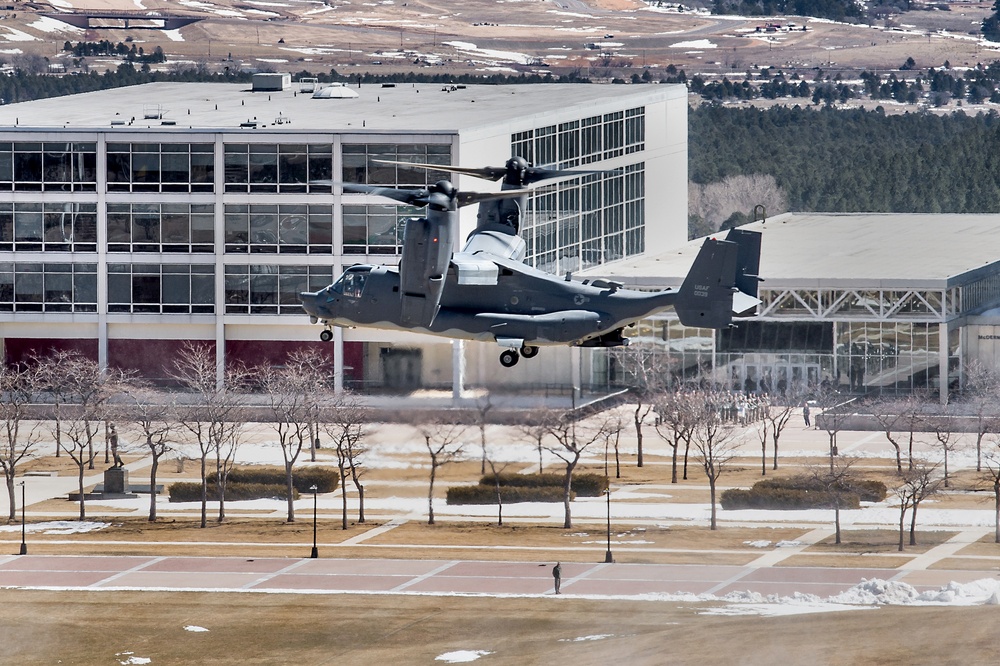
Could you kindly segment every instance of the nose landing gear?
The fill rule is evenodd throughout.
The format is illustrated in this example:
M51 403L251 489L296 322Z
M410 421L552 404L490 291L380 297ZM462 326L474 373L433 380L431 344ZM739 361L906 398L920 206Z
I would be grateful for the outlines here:
M326 342L330 342L333 338L333 332L329 327L320 332L320 337L321 341Z

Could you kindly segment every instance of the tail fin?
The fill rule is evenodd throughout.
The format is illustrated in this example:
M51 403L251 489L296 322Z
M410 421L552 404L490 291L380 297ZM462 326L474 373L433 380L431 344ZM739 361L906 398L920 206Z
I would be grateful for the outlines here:
M758 283L762 280L759 276L761 233L738 228L732 228L725 239L736 243L738 247L737 258L737 269L735 285L739 292L734 294L733 305L734 316L741 317L747 317L755 315L757 306L760 302L758 298Z
M711 238L705 240L700 251L679 290L674 308L681 323L687 326L719 329L728 327L732 320L733 298L737 273L737 262L739 247L735 242L717 240Z

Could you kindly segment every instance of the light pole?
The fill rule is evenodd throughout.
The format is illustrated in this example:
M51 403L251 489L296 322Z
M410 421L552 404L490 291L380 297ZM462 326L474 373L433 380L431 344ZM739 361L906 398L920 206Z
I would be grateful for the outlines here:
M314 498L313 517L313 544L310 558L318 558L317 535L317 512L318 490L317 486L314 484L309 489L313 494Z
M22 537L19 554L23 555L27 554L26 537L25 504L26 505L25 499L26 493L24 480L20 484L22 491L22 505L21 509Z
M610 507L611 509L610 497L611 491L609 486L605 491L607 498L607 549L605 559L605 563L614 563L611 547L611 514Z

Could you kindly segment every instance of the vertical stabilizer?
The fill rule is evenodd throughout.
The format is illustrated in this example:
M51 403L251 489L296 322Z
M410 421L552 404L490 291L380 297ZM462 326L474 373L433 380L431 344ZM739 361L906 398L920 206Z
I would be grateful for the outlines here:
M705 240L702 247L680 289L674 306L680 322L686 326L720 329L728 327L732 320L732 310L737 268L738 245L733 242L710 239Z

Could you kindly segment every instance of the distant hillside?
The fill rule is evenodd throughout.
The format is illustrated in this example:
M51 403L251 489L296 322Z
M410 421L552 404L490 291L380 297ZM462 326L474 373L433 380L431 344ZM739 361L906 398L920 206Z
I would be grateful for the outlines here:
M780 16L785 15L808 16L842 21L863 16L863 7L853 0L713 0L712 11L717 14L734 14L748 16Z
M771 176L787 196L788 210L836 212L913 212L1000 213L1000 118L995 112L971 116L961 112L945 115L926 113L886 115L879 110L838 110L827 107L732 108L715 105L702 105L689 111L689 180L695 184L719 183L731 177L755 174Z

